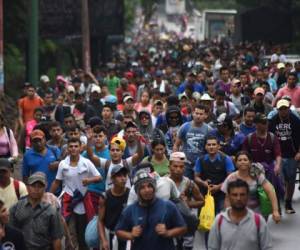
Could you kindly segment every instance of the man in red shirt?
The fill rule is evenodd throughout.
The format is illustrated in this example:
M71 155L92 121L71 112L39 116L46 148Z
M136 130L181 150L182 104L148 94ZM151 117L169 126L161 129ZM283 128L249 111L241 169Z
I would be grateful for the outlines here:
M136 88L133 84L129 84L127 79L126 78L122 78L120 82L120 86L121 87L117 88L116 93L119 105L120 104L122 103L122 99L125 93L129 93L134 99L136 96L136 92L137 92Z
M300 108L300 87L298 86L297 85L298 79L297 75L293 72L292 72L288 74L287 81L286 85L278 90L276 97L273 102L273 105L274 107L278 100L279 100L284 96L290 96L291 100L291 104L295 106L296 108Z

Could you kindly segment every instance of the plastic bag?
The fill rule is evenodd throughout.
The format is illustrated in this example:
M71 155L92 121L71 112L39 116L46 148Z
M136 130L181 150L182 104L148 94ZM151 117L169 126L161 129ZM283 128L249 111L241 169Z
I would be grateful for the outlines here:
M100 243L98 229L98 216L94 216L93 218L88 224L85 231L85 239L86 243L89 248L99 248Z
M261 186L260 185L257 189L257 193L260 204L260 209L261 213L263 216L267 216L272 213L272 205L270 200L267 194Z
M205 232L210 230L213 224L215 217L215 210L214 199L209 190L205 196L205 203L201 210L199 217L200 221L198 228L198 229L203 231Z

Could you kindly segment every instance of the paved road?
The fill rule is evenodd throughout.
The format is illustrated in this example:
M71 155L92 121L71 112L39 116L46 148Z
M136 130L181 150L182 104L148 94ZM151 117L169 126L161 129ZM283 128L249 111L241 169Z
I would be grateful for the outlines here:
M268 223L272 235L273 241L274 250L300 250L300 236L299 238L300 232L300 192L298 188L294 196L294 209L296 210L296 214L288 215L284 213L282 219L281 223L277 224L273 223L270 217ZM197 233L196 238L196 244L193 250L205 250L204 243L204 239L203 234Z

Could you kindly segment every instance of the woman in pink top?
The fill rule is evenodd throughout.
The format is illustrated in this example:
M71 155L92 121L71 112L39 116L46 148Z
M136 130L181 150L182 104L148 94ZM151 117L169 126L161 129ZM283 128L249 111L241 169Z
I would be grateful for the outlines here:
M148 90L143 90L141 94L141 96L139 102L136 103L134 107L137 112L140 112L142 110L147 110L150 114L152 111L152 106L150 102L151 96L150 98L150 94Z
M2 114L0 114L0 157L5 158L13 157L15 160L18 156L18 148L17 143L12 130L4 126L4 118Z
M26 148L29 148L31 146L30 137L31 132L33 131L35 126L40 122L42 117L43 111L41 108L36 108L34 111L34 119L27 122L26 125L26 138L25 142Z

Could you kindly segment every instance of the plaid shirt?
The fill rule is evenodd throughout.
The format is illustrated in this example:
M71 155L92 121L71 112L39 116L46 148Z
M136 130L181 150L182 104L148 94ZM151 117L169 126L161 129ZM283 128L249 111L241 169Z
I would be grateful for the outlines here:
M10 224L23 232L27 248L32 250L36 249L40 249L47 250L52 248L52 244L54 240L61 239L63 236L63 228L61 223L59 214L51 205L44 202L39 203L36 207L33 208L27 197L20 200L10 209Z

